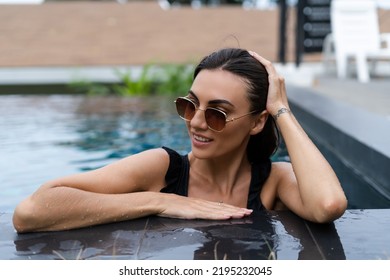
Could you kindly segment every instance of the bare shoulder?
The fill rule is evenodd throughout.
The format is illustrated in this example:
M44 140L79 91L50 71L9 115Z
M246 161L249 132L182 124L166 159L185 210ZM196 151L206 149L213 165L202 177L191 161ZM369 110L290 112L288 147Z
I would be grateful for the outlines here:
M276 209L280 203L280 190L281 186L290 186L296 184L296 180L294 172L291 163L287 162L273 162L271 166L271 171L262 189L261 195L261 199L264 206L268 209Z
M169 164L169 157L166 151L160 147L156 149L152 149L128 156L120 160L103 167L103 169L113 169L113 168L117 169L118 167L136 169L142 167L148 166L147 170L157 168L157 169L165 167Z
M117 162L121 164L126 163L130 163L134 161L135 161L139 164L146 163L150 164L151 166L160 165L164 165L164 166L169 163L169 156L167 152L162 148L155 148L157 149L152 149L143 151L139 153L126 157L119 161Z
M284 183L290 180L294 180L295 182L295 177L292 165L290 162L273 162L271 166L271 171L269 177L269 181L275 184L280 184L278 183L284 182Z
M165 185L165 175L169 166L169 155L163 148L157 148L144 151L127 157L103 168L109 173L114 173L120 175L125 180L127 180L129 186L133 185L132 190L137 191L154 190L158 191Z
M92 171L71 175L55 179L44 184L40 189L45 189L58 186L66 186L92 192L117 194L122 193L127 193L141 191L160 191L165 185L165 175L169 166L169 155L164 149L158 148L145 151L132 155Z

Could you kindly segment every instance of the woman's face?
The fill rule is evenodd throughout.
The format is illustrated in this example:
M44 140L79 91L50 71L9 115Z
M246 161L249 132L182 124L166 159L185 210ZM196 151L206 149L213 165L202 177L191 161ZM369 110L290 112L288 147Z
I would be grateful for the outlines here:
M208 128L205 118L204 109L211 107L219 109L226 113L228 119L241 116L250 112L250 104L247 97L247 89L245 81L238 76L227 71L216 69L214 70L204 70L200 71L194 81L187 97L194 101L201 110L197 110L192 120L186 122L192 145L192 152L195 157L200 158L215 158L245 152L251 131L255 124L255 120L252 115L227 123L224 129L220 132L216 132Z

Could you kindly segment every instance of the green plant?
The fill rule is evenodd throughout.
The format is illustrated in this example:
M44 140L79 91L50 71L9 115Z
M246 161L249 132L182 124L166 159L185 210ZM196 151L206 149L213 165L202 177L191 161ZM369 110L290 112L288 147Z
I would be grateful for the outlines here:
M131 74L130 70L122 74L119 70L116 70L116 73L122 83L112 85L112 92L123 96L134 95L146 95L151 93L153 83L149 75L150 65L147 65L143 67L141 74L138 79L133 78Z
M71 82L68 86L72 92L80 93L90 95L106 95L110 94L111 90L109 86L103 84L95 83L85 80L76 80Z
M185 64L178 65L170 64L161 65L160 78L157 79L159 82L157 89L157 93L160 94L179 95L186 94L190 88L193 80L193 66Z
M148 64L143 67L139 76L135 78L130 70L123 72L119 70L115 70L115 74L116 74L120 82L109 85L95 83L85 80L76 80L69 84L70 90L80 93L85 93L91 95L103 95L114 94L124 96L159 94L172 95L181 95L187 93L191 86L194 67L192 64L166 64L154 65Z

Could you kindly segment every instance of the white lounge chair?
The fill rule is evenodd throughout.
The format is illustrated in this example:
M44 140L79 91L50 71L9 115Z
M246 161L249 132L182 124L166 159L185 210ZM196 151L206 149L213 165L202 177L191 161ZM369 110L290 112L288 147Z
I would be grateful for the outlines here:
M359 81L364 83L370 81L370 75L369 62L372 62L374 66L377 61L390 61L390 33L386 33L380 34L379 27L378 14L376 1L370 0L333 0L331 3L331 15L332 33L328 35L325 39L323 47L323 61L326 68L330 60L335 59L337 70L337 74L339 78L346 78L348 63L354 61L356 65L357 74Z

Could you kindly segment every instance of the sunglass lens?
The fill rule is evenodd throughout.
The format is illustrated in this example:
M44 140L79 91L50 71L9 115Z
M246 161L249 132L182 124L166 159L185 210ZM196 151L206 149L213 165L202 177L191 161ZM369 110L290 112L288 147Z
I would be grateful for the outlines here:
M208 108L207 110L206 108L205 115L206 121L209 127L214 130L217 131L222 131L226 124L226 116L221 112L220 111Z
M176 108L179 115L179 116L188 121L192 119L194 115L195 111L195 107L193 103L187 100L182 98L178 98L176 101Z

